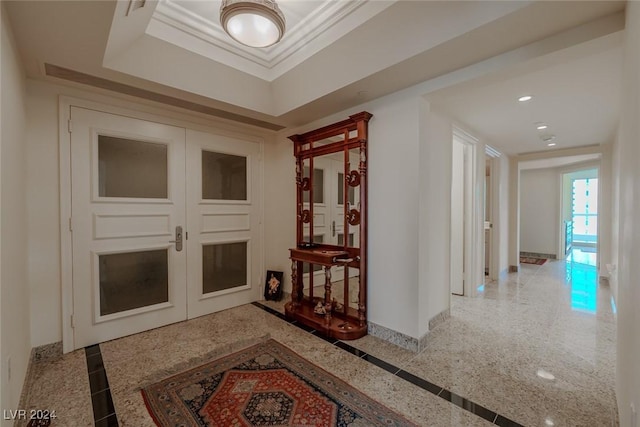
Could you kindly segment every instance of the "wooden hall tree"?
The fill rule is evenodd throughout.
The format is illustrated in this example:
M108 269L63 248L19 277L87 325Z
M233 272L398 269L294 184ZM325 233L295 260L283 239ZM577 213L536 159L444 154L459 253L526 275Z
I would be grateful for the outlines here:
M369 112L361 112L339 122L302 134L288 137L293 141L296 161L296 247L289 250L292 263L292 298L285 306L285 315L336 339L357 339L367 334L367 161L368 123L372 116ZM323 284L314 297L314 282L317 278Z

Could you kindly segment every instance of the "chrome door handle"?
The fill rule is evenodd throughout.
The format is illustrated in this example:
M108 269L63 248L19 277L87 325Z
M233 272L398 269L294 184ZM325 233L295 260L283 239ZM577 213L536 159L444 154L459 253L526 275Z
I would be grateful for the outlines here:
M178 252L182 250L183 247L182 228L181 226L177 226L175 232L175 240L168 242L171 243L175 243L175 247Z

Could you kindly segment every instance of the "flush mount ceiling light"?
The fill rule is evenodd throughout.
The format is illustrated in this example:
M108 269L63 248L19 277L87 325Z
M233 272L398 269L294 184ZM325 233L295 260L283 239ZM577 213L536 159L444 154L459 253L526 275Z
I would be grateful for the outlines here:
M532 99L532 96L530 95L525 95L518 98L519 103L520 102L524 102L528 101Z
M551 147L556 146L556 143L552 142L550 143L548 143L547 146Z
M548 125L542 123L538 123L536 127L537 130L544 130L548 128Z
M285 19L284 15L274 0L223 0L221 5L220 14L220 21L225 31L235 40L242 44L252 47L268 47L278 42L284 34L285 30Z

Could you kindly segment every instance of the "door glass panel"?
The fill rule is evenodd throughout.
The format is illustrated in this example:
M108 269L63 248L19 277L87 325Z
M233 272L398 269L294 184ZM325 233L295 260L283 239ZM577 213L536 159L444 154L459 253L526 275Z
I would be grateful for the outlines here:
M344 173L340 172L338 173L337 204L339 205L343 205L344 195L344 185L345 187ZM355 203L355 191L354 187L348 186L348 202L353 206Z
M203 245L203 294L219 291L245 285L247 284L247 242Z
M168 195L167 166L168 149L167 145L101 135L98 138L98 192L100 197L155 198L167 199Z
M314 168L313 183L312 187L313 189L313 199L314 203L319 204L324 203L324 170L320 169ZM303 178L310 178L310 168L305 165L303 173ZM303 203L309 203L309 191L303 191Z
M161 303L168 302L168 254L166 249L158 250L103 255L99 255L99 274L100 312L102 316Z
M245 157L202 150L202 199L213 200L247 200L247 158Z

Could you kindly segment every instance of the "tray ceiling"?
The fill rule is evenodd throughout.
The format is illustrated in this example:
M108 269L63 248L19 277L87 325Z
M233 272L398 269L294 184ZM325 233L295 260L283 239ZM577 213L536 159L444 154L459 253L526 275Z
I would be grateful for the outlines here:
M221 1L159 0L146 30L147 34L208 58L225 64L268 81L273 80L316 53L391 5L394 1L377 1L363 0L359 1L311 0L307 1L293 0L279 0L278 4L286 18L286 31L282 40L275 45L265 48L251 48L237 43L227 35L220 24L219 15Z

